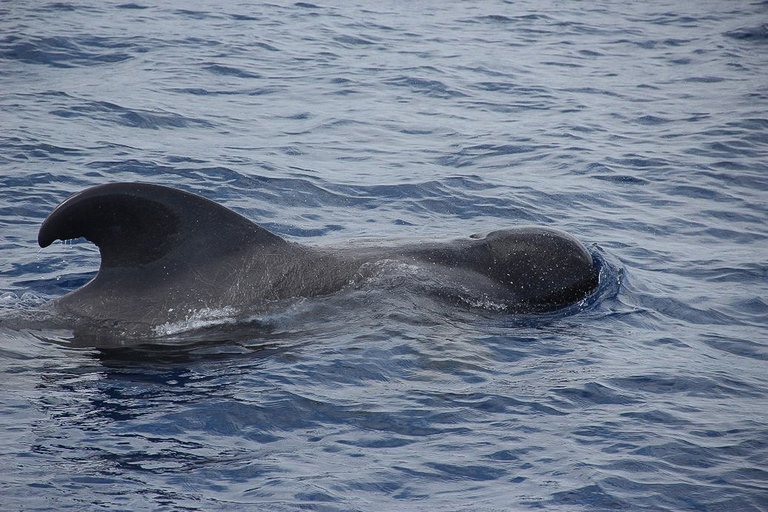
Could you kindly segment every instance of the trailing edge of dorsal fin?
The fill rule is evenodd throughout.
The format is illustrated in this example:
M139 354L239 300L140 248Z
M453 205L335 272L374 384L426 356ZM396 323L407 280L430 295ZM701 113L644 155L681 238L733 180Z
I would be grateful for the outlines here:
M115 183L92 187L73 195L56 207L43 222L38 235L38 244L45 248L58 239L65 240L83 237L97 245L101 251L102 268L126 267L150 264L164 257L181 246L210 258L238 250L247 245L279 245L287 242L236 213L214 202L199 196L168 187L141 183Z

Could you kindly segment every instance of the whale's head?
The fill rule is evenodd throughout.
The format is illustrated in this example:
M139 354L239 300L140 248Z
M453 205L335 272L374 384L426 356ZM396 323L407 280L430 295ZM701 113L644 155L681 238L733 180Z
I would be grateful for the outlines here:
M593 257L583 244L569 234L550 228L531 227L502 230L491 232L481 241L483 248L487 251L488 273L495 279L511 288L523 307L534 309L550 309L579 301L595 290L598 284L598 271Z

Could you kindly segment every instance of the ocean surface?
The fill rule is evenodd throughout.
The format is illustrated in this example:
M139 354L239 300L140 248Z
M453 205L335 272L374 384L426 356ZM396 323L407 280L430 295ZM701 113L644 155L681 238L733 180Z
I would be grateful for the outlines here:
M79 1L54 3L33 0L0 2L0 510L148 510L489 511L768 511L768 3L764 1L387 1L321 2ZM600 287L586 302L545 315L512 315L489 306L445 304L413 291L418 275L394 272L380 282L316 299L298 300L244 324L220 314L159 327L158 335L115 348L38 320L38 307L88 282L100 264L98 249L83 239L39 250L36 231L50 210L71 194L93 185L117 181L140 181L173 186L217 201L289 240L317 246L450 239L506 227L537 225L564 229L584 242L600 264Z

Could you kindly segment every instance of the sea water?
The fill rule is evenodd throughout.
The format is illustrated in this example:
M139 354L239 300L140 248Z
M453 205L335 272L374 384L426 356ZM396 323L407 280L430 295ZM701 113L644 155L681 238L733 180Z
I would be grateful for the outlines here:
M766 2L659 1L293 2L31 1L0 4L0 510L736 510L768 510L768 10ZM116 181L140 181L174 186L215 200L289 240L317 246L448 239L505 227L537 225L563 229L583 241L601 264L601 288L584 303L548 315L514 316L486 304L445 304L417 291L407 269L332 296L291 302L263 315L234 321L227 311L196 312L186 322L156 326L155 336L110 349L38 318L37 307L86 283L99 267L99 251L82 239L39 250L35 235L53 206L87 186Z

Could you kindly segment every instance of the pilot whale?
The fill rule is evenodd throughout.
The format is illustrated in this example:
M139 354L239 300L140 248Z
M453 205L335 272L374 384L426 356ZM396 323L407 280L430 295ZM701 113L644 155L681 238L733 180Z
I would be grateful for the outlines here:
M257 310L281 300L332 294L384 267L375 263L390 260L418 266L461 287L469 288L515 312L543 312L581 301L598 287L597 267L589 251L571 235L550 228L526 227L507 229L450 241L394 244L390 247L374 246L314 247L285 240L244 217L206 198L168 187L142 183L114 183L92 187L70 196L50 213L39 229L38 242L43 249L57 240L85 238L99 247L102 262L96 276L82 287L51 302L57 315L116 324L121 322L151 326L185 319L193 311L234 306Z

